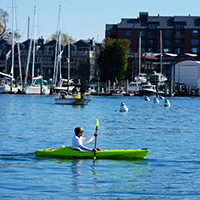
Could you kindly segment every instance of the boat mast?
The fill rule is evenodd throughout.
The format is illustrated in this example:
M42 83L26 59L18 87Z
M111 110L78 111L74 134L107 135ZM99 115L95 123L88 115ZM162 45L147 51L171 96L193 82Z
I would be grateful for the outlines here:
M17 15L17 10L15 6L15 14L16 26L16 30L17 36L16 34L17 40L17 44L18 52L18 56L19 68L20 78L21 88L22 86L22 78L21 63L20 50L19 41L18 34L18 30Z
M68 84L69 86L70 76L70 41L68 38Z
M62 76L61 67L61 60L62 56L61 47L61 6L59 6L59 38L58 53L58 57L59 71L60 72L59 79L60 87L61 85L61 80Z
M15 0L13 0L12 3L13 4L12 7L12 60L11 71L11 75L13 79L14 76L14 22L15 8Z
M162 75L162 32L160 29L160 63L161 61L160 66L160 72Z
M34 72L35 58L35 46L36 32L36 20L37 8L35 5L34 14L34 30L33 45L33 56L32 71L32 84L33 82L34 76Z
M140 77L141 69L141 36L139 36L139 75Z
M61 6L59 6L59 13L58 17L57 30L56 42L55 51L54 69L53 80L53 85L54 83L56 87L57 80L58 70L59 57L61 56L61 51L60 53L61 47L61 18L60 20L61 16ZM60 69L61 71L61 66ZM61 72L60 73L61 75Z

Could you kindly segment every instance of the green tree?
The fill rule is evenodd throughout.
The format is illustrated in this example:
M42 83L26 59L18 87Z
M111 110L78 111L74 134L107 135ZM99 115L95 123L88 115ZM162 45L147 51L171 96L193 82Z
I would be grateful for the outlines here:
M128 51L128 47L130 44L130 42L122 41L119 42L110 38L107 38L104 42L103 48L102 48L98 59L97 62L100 68L101 72L101 81L109 81L107 80L115 81L115 79L116 77L119 82L122 80L123 80L125 72L126 72L127 64L127 59L128 55L126 55ZM122 44L127 44L123 46L122 45ZM121 42L121 46L120 44Z
M69 39L70 43L74 43L74 40L72 39L73 38L64 33L61 33L61 41L65 43L69 43L68 42ZM48 42L52 40L56 40L58 38L59 40L59 36L56 32L55 34L52 34L49 39L46 40L46 42Z
M0 9L0 39L3 38L6 32L6 25L8 21L9 16L7 12L2 9Z

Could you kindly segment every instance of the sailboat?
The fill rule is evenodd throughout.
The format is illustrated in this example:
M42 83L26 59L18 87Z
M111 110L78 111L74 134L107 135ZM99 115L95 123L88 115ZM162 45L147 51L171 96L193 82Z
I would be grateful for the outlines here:
M61 91L63 90L68 91L72 91L73 87L74 86L68 86L74 83L72 79L70 79L70 43L68 40L68 75L68 79L66 79L62 78L61 67L61 62L63 51L61 48L61 6L59 6L59 13L58 18L57 31L58 35L57 35L55 51L54 69L53 80L54 90L57 91ZM59 78L58 76L59 73Z
M43 94L47 95L50 94L50 90L48 86L48 85L43 84L48 81L44 81L42 76L34 77L35 71L34 73L35 63L35 46L36 28L36 20L37 8L35 5L34 12L34 25L33 30L34 34L33 45L33 54L32 71L32 84L28 86L26 86L25 90L25 94L32 94L36 95ZM26 72L25 85L27 85L27 77L29 66L30 57L32 46L32 37L31 39L29 49L27 64L26 68Z
M6 58L6 64L9 57L11 52L12 52L12 58L11 73L9 74L5 74L7 73L0 72L0 75L2 75L5 77L0 79L0 93L17 93L18 91L18 89L20 89L22 92L22 84L21 67L20 54L19 41L17 44L18 49L19 67L20 77L21 87L19 88L18 87L17 85L13 83L15 81L14 76L14 17L16 20L16 28L17 30L17 25L16 8L16 4L15 0L13 0L12 3L12 49L7 53Z
M147 79L144 74L141 73L141 36L139 36L139 72L137 77L135 77L135 80L136 82L145 83L147 82Z

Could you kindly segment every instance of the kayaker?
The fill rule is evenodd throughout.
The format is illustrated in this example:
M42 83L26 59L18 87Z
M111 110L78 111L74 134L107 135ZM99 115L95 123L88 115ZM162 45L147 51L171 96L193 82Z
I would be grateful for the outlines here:
M90 143L94 138L98 136L98 134L96 131L95 134L91 136L86 138L82 137L83 136L83 132L84 132L82 128L83 127L76 127L74 131L75 133L74 137L73 135L72 144L72 149L80 151L84 150L91 151L100 151L102 150L98 148L92 149L87 147L82 144L85 144Z

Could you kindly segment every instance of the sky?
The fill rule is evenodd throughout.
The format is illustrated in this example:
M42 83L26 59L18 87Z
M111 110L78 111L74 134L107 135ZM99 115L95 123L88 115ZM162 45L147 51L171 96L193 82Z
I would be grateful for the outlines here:
M67 34L75 40L94 38L96 42L101 42L105 37L105 30L106 24L116 24L120 23L122 18L138 18L140 12L148 12L150 16L157 16L158 14L161 16L188 16L189 14L192 16L200 16L200 10L199 12L200 0L194 0L190 1L186 0L142 0L138 1L134 0L73 0L16 0L18 30L18 31L21 36L20 42L27 39L28 27L28 17L30 17L30 25L29 38L31 35L34 19L34 7L37 6L36 34L36 38L43 37L46 41L54 33L56 33L57 29L59 6L61 6L61 32ZM0 0L0 8L6 11L10 15L7 27L11 29L12 27L12 0Z

